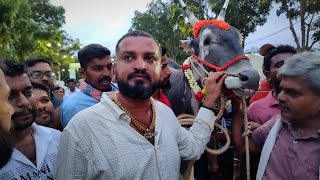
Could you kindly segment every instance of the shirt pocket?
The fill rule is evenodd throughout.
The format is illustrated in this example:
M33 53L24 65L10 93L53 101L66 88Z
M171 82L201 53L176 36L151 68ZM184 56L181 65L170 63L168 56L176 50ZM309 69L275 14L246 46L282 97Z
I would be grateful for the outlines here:
M293 151L289 149L289 150L286 154L286 155L288 162L287 162L292 173L292 178L295 179L299 179L318 180L318 174L319 162L318 165L316 164L317 160L316 159L308 158L307 156L307 160L305 157L306 155L299 152Z

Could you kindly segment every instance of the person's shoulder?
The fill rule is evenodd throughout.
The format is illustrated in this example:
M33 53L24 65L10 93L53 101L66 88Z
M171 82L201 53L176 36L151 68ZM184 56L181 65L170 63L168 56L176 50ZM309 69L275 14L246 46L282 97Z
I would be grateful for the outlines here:
M279 115L277 115L275 116L260 126L260 127L255 130L254 129L254 133L256 130L257 132L260 131L266 133L264 134L268 134L272 128L273 126L276 122L276 121L281 120L281 116Z
M254 107L258 107L265 106L268 104L266 102L268 101L268 97L266 96L253 102L249 107L251 106Z
M51 101L54 106L54 108L55 108L59 107L62 103L63 101L55 96L56 95L52 95L50 101L51 99Z
M78 105L82 103L94 101L96 101L95 99L85 94L81 91L77 92L70 96L65 99L64 100L62 104L62 107L67 108L65 107L70 107L70 108L74 106L72 105Z
M59 142L59 140L61 136L62 132L52 128L46 127L41 125L37 125L35 122L32 126L36 131L39 135L39 136L47 138L54 141Z
M102 103L97 103L84 109L76 113L72 118L68 124L73 123L80 123L80 121L91 121L88 119L94 119L98 116L102 115L103 114L108 114L108 110L104 108L101 104Z
M157 100L153 99L152 99L155 105L158 109L168 111L172 111L172 109L163 103Z
M255 112L261 110L264 111L267 106L268 108L268 101L267 97L264 97L260 99L255 101L251 104L249 105L248 110L250 112L252 112L257 113Z

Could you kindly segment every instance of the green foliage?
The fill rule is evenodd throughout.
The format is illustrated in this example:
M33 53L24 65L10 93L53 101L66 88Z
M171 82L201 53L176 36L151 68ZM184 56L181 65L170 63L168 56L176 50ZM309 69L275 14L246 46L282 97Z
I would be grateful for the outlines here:
M268 13L269 13L270 1L265 1L260 3L260 0L230 0L226 15L226 22L238 29L242 34L245 39L250 33L251 33L255 31L257 25L261 26L266 22ZM220 1L210 0L209 1L211 4L212 10L215 14L219 14L220 11L223 5L224 1Z
M129 30L139 29L150 33L163 45L167 48L168 56L176 60L180 63L188 56L179 46L179 40L193 38L191 25L187 23L186 16L183 10L180 6L177 0L172 1L169 3L164 3L159 0L150 3L146 12L140 12L136 11L133 19L132 20L132 26ZM246 37L249 33L254 32L257 25L262 25L266 22L266 18L270 5L270 1L266 1L263 3L258 0L231 0L227 10L226 21L238 29ZM224 2L223 0L218 1L208 0L204 1L196 0L185 0L185 4L188 5L188 9L193 12L198 19L211 19L219 13Z
M16 59L21 61L30 57L39 56L44 57L52 61L54 70L59 71L63 66L67 66L69 63L77 61L73 57L76 51L80 49L80 45L79 40L75 40L71 38L64 31L60 30L65 22L65 11L63 7L59 6L53 6L49 0L0 0L0 56L5 58Z
M319 0L275 0L273 1L281 5L279 10L285 14L290 24L290 28L297 47L298 51L308 51L312 49L314 44L320 41L320 19L319 15L320 11L320 5ZM301 34L299 35L293 27L293 21L300 21L300 26Z
M159 42L162 46L166 47L167 51L167 55L171 58L183 61L186 55L179 47L179 40L183 37L180 31L181 27L179 23L184 18L181 16L181 12L177 13L177 11L182 11L176 8L173 4L163 3L160 1L152 1L148 6L148 10L144 13L136 11L133 19L132 20L132 26L129 31L136 30L142 30L147 32L153 35Z

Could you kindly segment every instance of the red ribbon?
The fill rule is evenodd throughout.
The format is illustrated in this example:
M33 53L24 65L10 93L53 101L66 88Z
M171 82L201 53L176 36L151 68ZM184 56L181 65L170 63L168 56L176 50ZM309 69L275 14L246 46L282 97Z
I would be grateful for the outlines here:
M192 67L191 66L190 64L186 64L184 65L183 65L181 69L182 69L183 72L188 69Z
M195 95L195 96L198 102L199 101L200 102L203 98L204 96L202 92L200 91L198 91Z

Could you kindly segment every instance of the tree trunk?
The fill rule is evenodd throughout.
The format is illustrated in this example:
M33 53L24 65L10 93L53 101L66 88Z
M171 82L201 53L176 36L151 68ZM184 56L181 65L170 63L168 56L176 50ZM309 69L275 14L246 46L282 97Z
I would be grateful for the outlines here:
M309 38L307 37L306 37L305 22L305 10L306 2L302 0L300 2L300 16L301 20L300 24L301 32L301 51L305 51L308 48L306 44L306 38Z
M300 51L301 51L301 47L299 41L299 40L293 26L292 18L292 14L290 12L289 8L287 4L285 4L286 9L287 13L287 16L289 20L290 25L290 29L292 33L294 40L297 46L297 50Z

